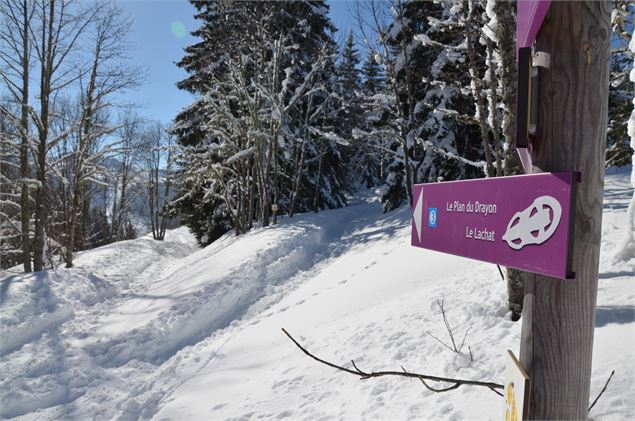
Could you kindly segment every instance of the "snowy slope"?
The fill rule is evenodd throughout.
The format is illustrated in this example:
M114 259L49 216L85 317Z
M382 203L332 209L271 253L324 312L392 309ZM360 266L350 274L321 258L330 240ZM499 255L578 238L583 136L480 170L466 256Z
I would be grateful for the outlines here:
M171 231L164 243L145 237L85 252L77 258L77 268L3 278L0 287L0 416L24 419L292 419L373 418L424 419L500 419L504 400L487 389L464 386L448 393L434 394L412 379L388 378L361 380L309 360L279 330L284 327L314 353L344 365L353 358L362 370L405 369L433 375L503 382L505 349L519 350L520 325L507 319L505 286L495 266L409 247L410 219L408 208L382 215L380 205L369 192L346 208L284 219L276 228L258 229L240 237L226 236L201 251L186 230ZM592 391L595 396L613 368L617 371L607 391L591 413L593 419L635 419L634 385L635 335L635 261L616 262L613 257L625 220L630 189L626 172L607 174ZM425 332L448 340L437 303L442 298L455 335L460 338L470 328L466 341L474 356L472 362L466 346L459 355L451 352Z

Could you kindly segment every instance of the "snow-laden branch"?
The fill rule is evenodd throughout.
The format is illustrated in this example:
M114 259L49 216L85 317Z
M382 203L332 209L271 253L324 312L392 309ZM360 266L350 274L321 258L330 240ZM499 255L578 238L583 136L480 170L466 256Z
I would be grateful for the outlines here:
M226 165L229 165L237 161L250 157L256 151L256 147L250 147L250 148L243 150L240 151L236 153L227 159L225 162Z
M465 41L455 46L449 45L444 44L433 40L429 38L426 34L418 34L413 37L416 41L420 42L424 46L432 45L440 47L446 50L455 51L466 50L467 48Z
M447 158L453 159L482 170L485 172L487 164L485 161L473 161L457 155L451 152L445 150L434 145L432 142L418 138L416 139L420 140L425 150L430 150Z

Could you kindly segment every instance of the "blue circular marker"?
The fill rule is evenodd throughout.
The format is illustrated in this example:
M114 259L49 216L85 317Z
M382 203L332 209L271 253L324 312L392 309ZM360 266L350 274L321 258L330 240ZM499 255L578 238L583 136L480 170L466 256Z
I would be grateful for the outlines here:
M434 228L437 227L437 208L429 208L428 211L428 227Z

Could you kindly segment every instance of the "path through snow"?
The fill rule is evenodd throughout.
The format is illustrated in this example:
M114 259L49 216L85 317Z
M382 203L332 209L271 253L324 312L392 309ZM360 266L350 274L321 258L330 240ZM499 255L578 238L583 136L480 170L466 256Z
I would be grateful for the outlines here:
M77 267L36 274L6 276L0 283L0 416L27 419L276 419L389 418L412 419L499 419L502 413L502 399L486 389L464 387L446 394L433 394L414 381L387 378L362 381L309 360L279 331L284 326L317 355L345 364L353 358L365 370L405 368L430 374L503 382L505 349L518 350L520 325L507 319L505 286L495 266L410 247L409 209L384 214L370 192L346 208L282 219L280 226L254 230L240 238L229 234L202 250L184 228L169 233L164 243L146 237L85 252L76 258ZM592 413L594 419L635 418L635 404L629 396L635 377L631 362L635 357L635 261L617 263L613 258L631 189L626 171L607 175L592 390L596 394L612 368L617 375ZM450 352L425 332L446 339L445 329L436 301L444 298L448 316L457 338L470 329L466 341L475 357L472 362L466 347L460 354Z

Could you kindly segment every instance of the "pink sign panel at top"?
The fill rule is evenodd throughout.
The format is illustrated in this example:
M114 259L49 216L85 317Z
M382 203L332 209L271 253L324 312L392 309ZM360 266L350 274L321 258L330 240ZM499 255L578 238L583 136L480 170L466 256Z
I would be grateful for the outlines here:
M552 0L517 0L517 20L516 43L516 49L523 47L530 47L534 41L550 6Z
M560 172L414 185L413 191L413 212L411 244L415 246L511 267L563 279L574 278L570 261L572 242L571 220L574 189L578 174L574 172Z

